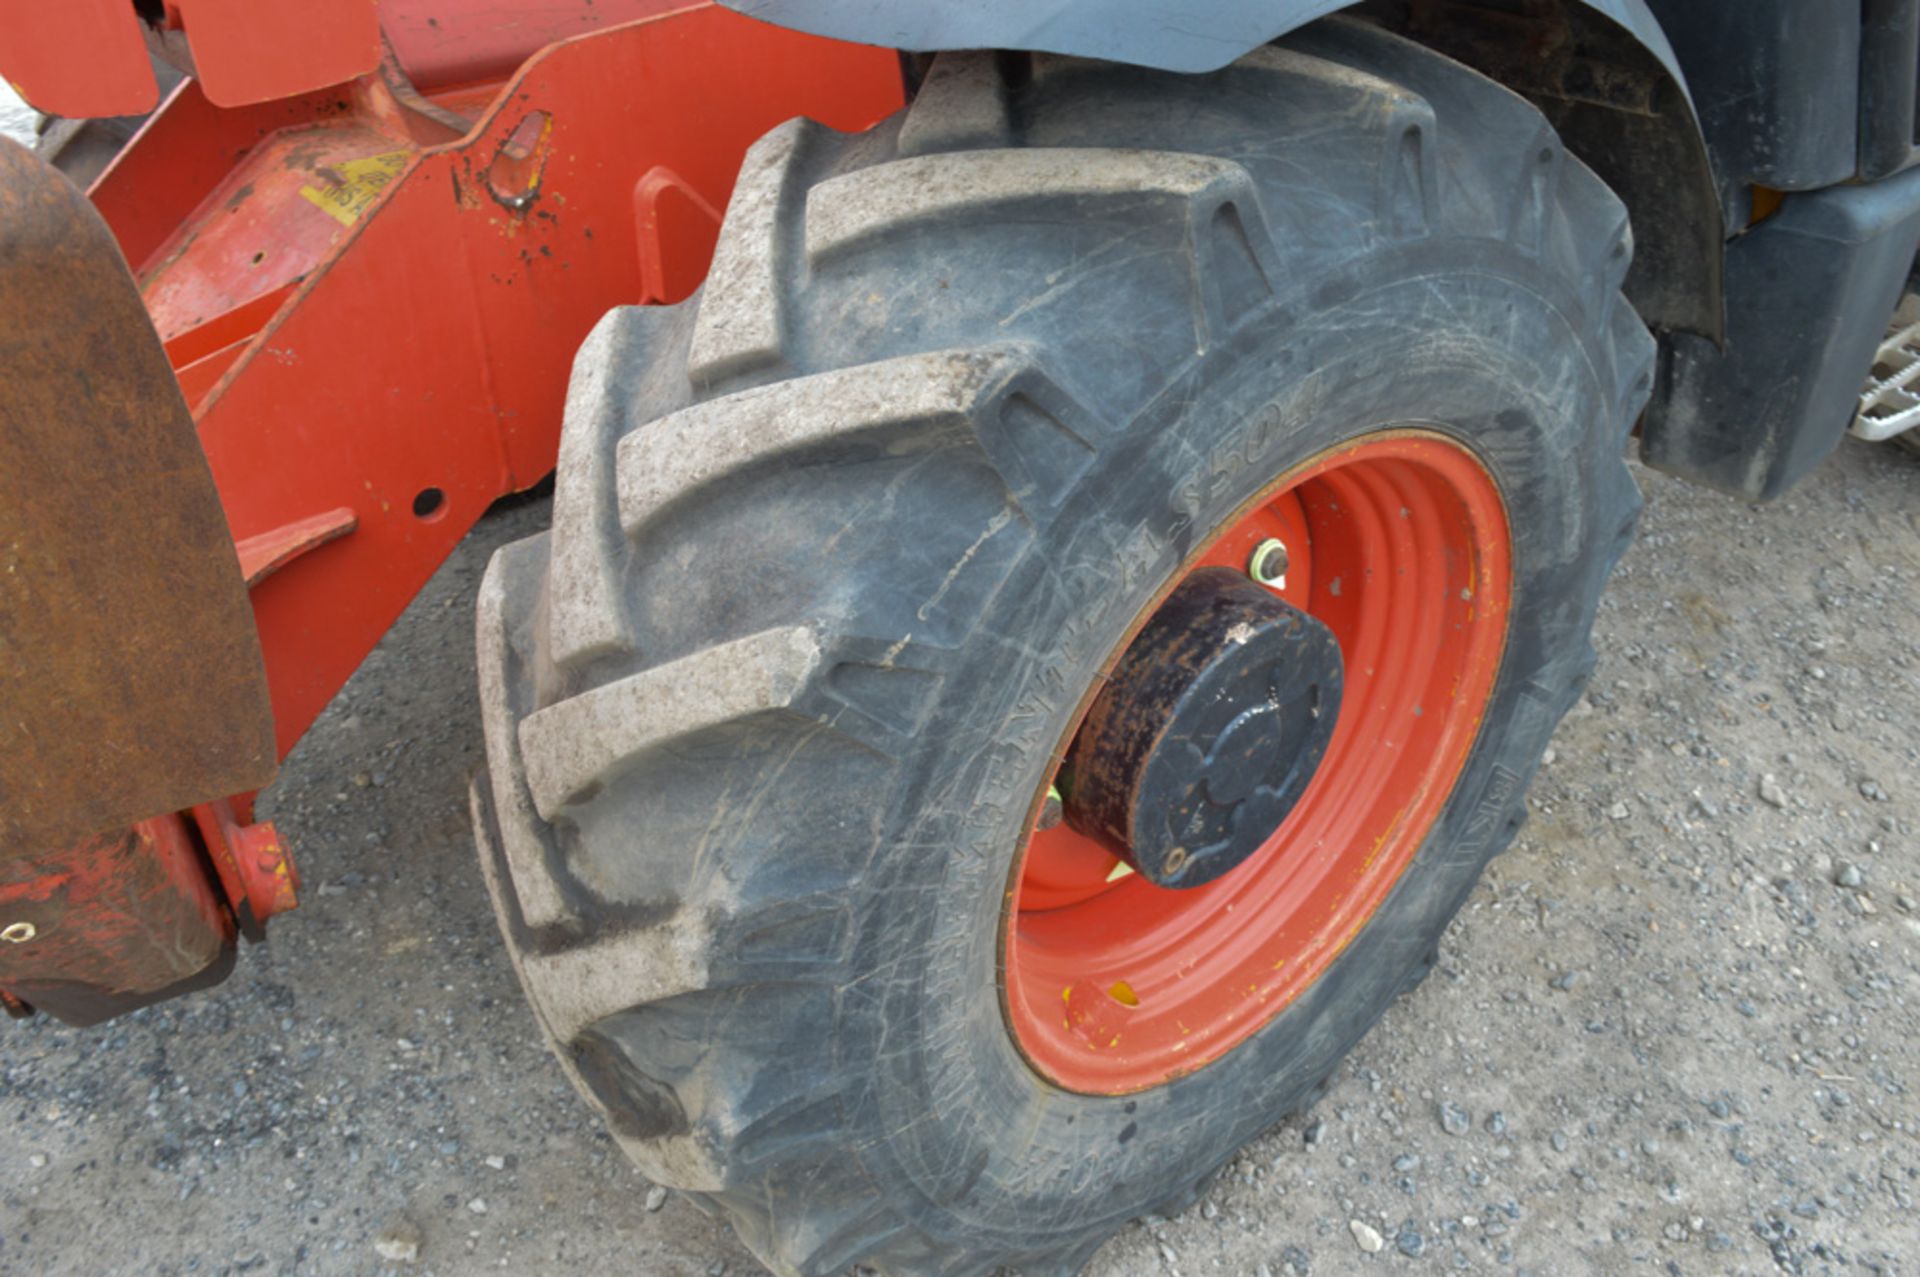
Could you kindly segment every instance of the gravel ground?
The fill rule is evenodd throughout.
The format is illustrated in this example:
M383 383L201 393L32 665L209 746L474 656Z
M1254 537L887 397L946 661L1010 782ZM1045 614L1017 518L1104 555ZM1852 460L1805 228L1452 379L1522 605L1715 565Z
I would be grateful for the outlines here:
M1445 942L1437 972L1362 1043L1317 1111L1258 1139L1184 1216L1133 1224L1099 1254L1093 1275L1449 1272L1890 1273L1919 1271L1920 962L1920 461L1851 442L1798 494L1757 509L1642 471L1650 510L1600 614L1600 671L1533 790L1533 821L1475 894ZM471 598L490 549L543 526L547 504L526 499L487 518L292 756L266 807L294 843L307 880L304 902L221 988L84 1033L36 1020L0 1034L0 1273L611 1272L748 1275L761 1271L726 1231L632 1171L547 1058L500 949L473 860L462 787L481 750L472 694Z
M35 121L34 113L18 97L4 81L0 81L0 135L30 146L33 140Z

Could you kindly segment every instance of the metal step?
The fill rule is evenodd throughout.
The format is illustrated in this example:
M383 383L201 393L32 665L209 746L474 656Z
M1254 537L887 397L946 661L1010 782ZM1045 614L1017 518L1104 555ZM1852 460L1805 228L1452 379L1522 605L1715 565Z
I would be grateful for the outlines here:
M1868 379L1862 391L1860 408L1851 428L1853 435L1871 441L1887 440L1920 427L1920 294L1908 293L1895 313L1886 339L1880 347Z

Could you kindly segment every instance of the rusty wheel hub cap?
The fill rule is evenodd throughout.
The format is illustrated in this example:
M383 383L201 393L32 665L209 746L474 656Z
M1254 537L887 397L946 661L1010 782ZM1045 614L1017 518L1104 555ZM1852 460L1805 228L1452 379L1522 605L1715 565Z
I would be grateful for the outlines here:
M1062 775L1066 820L1157 886L1191 888L1213 881L1253 855L1296 804L1326 752L1338 714L1343 672L1338 642L1324 624L1232 569L1215 567L1194 572L1167 598L1127 651L1087 715Z

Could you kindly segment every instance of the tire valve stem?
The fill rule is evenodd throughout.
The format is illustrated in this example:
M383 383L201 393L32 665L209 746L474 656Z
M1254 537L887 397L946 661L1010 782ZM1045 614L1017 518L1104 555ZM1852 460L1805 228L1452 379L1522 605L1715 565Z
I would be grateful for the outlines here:
M1057 785L1050 785L1037 822L1037 828L1042 831L1052 829L1061 823L1064 815L1063 798Z
M1249 557L1248 575L1255 583L1274 589L1284 589L1289 562L1289 553L1284 542L1276 538L1269 538L1260 542Z

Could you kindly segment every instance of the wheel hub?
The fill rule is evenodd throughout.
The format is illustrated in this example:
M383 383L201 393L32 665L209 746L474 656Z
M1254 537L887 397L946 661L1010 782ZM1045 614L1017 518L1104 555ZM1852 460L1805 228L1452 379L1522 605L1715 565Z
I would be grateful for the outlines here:
M1218 879L1256 853L1297 803L1327 751L1337 719L1343 679L1339 644L1327 626L1239 573L1224 567L1195 571L1172 592L1135 639L1092 706L1066 762L1065 820L1159 887L1193 888Z
M1063 725L1055 757L1031 803L1034 825L1012 866L1004 929L1003 999L1016 1045L1038 1074L1073 1092L1114 1095L1144 1091L1223 1059L1319 981L1388 900L1439 821L1486 718L1507 640L1514 553L1501 490L1473 451L1435 430L1385 429L1336 445L1300 463L1203 534L1162 595L1129 627L1071 725ZM1252 668L1264 651L1263 678L1277 669L1320 686L1324 755L1289 734L1289 684L1267 697ZM1178 817L1236 805L1223 848L1157 835ZM1285 662L1264 630L1284 627L1281 600L1330 632L1333 644L1304 637ZM1190 631L1177 618L1196 598L1217 607L1219 589L1244 598L1252 611ZM1157 720L1142 707L1145 671L1182 671ZM1102 733L1130 717L1150 724L1110 745ZM1169 885L1163 866L1175 846L1191 861ZM1155 817L1137 800L1170 773ZM1250 855L1237 839L1265 833ZM1192 743L1184 762L1172 742Z

